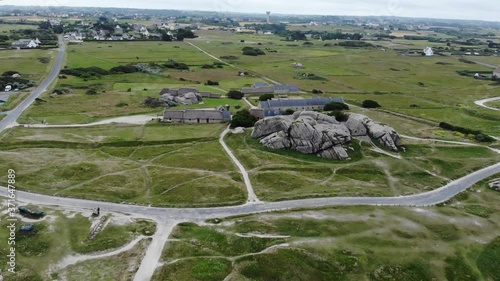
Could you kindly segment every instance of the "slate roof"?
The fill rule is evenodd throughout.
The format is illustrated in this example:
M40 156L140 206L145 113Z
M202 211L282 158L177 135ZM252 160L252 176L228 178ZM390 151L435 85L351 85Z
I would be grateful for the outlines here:
M254 88L253 87L247 88L243 88L241 89L242 93L247 94L261 94L270 93L274 93L274 87L270 86L266 86L268 87L264 87Z
M311 99L286 99L270 100L260 103L259 107L266 109L290 107L295 107L318 106L323 106L331 102L345 103L343 98L326 98L314 97Z
M269 85L267 83L263 82L255 82L253 85L253 87L257 88L260 87L268 87Z
M286 84L281 84L279 85L275 85L273 86L276 92L277 91L284 91L295 92L299 92L299 88L295 86L285 85Z
M197 89L193 88L181 88L178 90L178 94L181 95L192 92L195 93L199 92L198 91Z
M199 119L204 120L209 119L225 121L231 121L231 113L228 111L221 111L214 109L212 110L166 110L164 113L164 119L185 120L190 120L188 119L194 120Z

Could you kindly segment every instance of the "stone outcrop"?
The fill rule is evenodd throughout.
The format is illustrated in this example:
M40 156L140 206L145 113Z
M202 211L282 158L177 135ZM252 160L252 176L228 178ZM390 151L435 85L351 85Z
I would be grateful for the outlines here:
M348 120L345 124L351 133L352 136L364 136L368 135L373 139L377 140L381 145L394 151L398 151L397 145L399 142L400 138L396 131L392 128L386 125L382 125L363 115L357 114L350 114Z
M377 123L365 116L357 114L351 114L346 122L339 122L334 118L321 113L305 111L303 112L297 112L291 116L278 116L266 118L257 122L253 130L252 137L260 140L261 144L274 149L289 149L298 151L307 154L315 154L320 157L324 158L345 160L349 158L346 147L353 137L368 136L379 141L379 143L388 148L397 151L397 144L399 140L399 136L391 127Z
M173 96L169 94L166 94L162 95L161 100L168 102L173 102L176 104L188 105L197 104L202 101L202 99L201 95L197 93L190 92L188 93L176 96Z

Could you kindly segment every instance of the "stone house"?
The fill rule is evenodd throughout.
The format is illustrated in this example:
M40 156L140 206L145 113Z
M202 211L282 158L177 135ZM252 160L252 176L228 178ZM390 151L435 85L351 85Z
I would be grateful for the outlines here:
M322 110L328 103L334 102L345 103L343 98L326 98L314 97L310 99L285 99L269 100L261 102L258 107L264 110L264 117L277 115L276 112L284 112L288 109L295 111L305 111ZM266 113L272 114L274 115L266 115Z
M221 109L208 109L198 110L194 109L178 110L170 110L166 109L164 115L163 122L183 123L192 124L208 124L223 123L230 122L232 117L231 112Z

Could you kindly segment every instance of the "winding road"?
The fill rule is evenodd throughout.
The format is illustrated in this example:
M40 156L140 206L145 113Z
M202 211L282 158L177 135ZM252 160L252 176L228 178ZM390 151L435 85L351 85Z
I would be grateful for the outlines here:
M281 210L348 205L397 206L432 206L446 201L478 182L500 172L500 162L453 181L438 189L424 193L406 196L392 197L343 197L321 198L273 202L265 202L259 201L253 190L248 173L231 151L223 139L230 130L226 129L221 135L219 141L226 152L238 168L243 176L248 191L248 201L245 205L210 208L163 208L79 199L58 197L15 190L16 202L31 203L38 205L55 206L78 211L93 209L98 207L105 212L115 212L129 214L155 220L158 225L157 231L135 276L135 281L150 280L159 263L162 251L170 233L178 222L186 221L197 222L212 218L220 218ZM17 119L47 88L56 79L64 58L65 46L60 36L60 46L56 62L53 69L49 75L31 95L5 117L0 123L0 132L16 124ZM8 197L9 193L7 187L0 186L0 196ZM136 122L141 123L147 121L151 116L136 117ZM189 44L217 60L219 59L207 53L193 44ZM106 124L106 120L96 124ZM123 122L122 118L114 121ZM414 137L404 136L410 139Z
M18 105L15 109L8 111L6 117L0 121L0 133L6 129L11 127L15 125L17 120L26 109L34 103L37 98L45 92L50 85L58 76L60 70L64 61L66 47L64 42L62 36L59 36L59 45L57 57L53 67L51 71L48 76L44 79L36 89L32 91L30 95Z

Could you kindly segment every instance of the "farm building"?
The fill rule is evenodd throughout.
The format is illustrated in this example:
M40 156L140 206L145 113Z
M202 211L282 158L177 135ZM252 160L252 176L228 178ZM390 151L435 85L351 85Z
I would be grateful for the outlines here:
M251 95L274 94L282 94L295 93L299 92L299 88L298 87L282 84L274 85L270 85L264 82L255 82L251 87L247 87L241 88L241 92L246 95Z
M314 97L310 99L286 99L268 100L260 103L258 108L269 109L275 109L284 111L288 109L291 109L295 111L303 111L322 110L327 103L334 102L345 103L342 98L326 98Z
M193 109L179 110L165 110L164 115L163 122L185 123L192 124L209 124L230 122L232 117L231 112L225 110L221 108L219 109L209 109L197 110Z
M41 41L37 40L39 39L19 39L18 41L12 42L11 46L14 48L34 48L38 47L40 43L36 43Z

